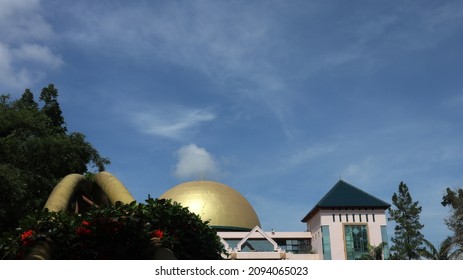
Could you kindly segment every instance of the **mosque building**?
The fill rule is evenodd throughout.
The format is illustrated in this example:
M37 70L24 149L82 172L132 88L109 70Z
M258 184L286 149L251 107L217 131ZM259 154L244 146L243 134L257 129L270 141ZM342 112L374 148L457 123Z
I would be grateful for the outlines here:
M317 260L321 259L330 260L358 259L368 252L369 246L377 246L383 242L388 242L386 225L387 221L385 211L389 208L389 204L340 179L313 208L301 220L307 227L306 231L296 232L263 231L258 216L249 201L234 189L224 184L212 181L193 181L182 183L166 191L159 198L172 199L209 222L209 226L216 229L228 254L227 259L285 259L292 260L296 259ZM388 258L388 246L384 246L383 258Z

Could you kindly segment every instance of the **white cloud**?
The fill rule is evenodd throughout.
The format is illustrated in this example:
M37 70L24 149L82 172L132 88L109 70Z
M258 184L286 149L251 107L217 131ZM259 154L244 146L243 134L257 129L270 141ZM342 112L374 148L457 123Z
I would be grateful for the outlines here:
M4 44L0 43L0 85L2 85L1 91L8 89L21 89L28 88L30 83L34 78L32 77L30 72L25 69L15 69L13 65L14 56L11 50ZM37 72L36 74L40 76Z
M179 160L175 168L174 173L175 177L182 179L211 179L215 178L220 177L221 173L220 169L218 164L211 154L205 149L197 146L194 144L190 144L182 147L177 151L177 155Z
M23 90L24 88L28 88L39 81L45 76L47 71L53 69L57 69L63 64L63 60L58 56L52 53L48 47L37 44L22 44L18 47L14 48L0 42L0 84L4 87L0 90L12 89L17 90Z
M53 52L47 44L51 42L54 35L51 25L45 19L42 15L42 9L38 0L0 0L0 82L2 91L11 90L20 90L25 88L29 88L42 79L49 70L57 69L63 64L63 60L59 56Z
M188 136L196 132L199 126L203 123L214 120L216 116L211 110L202 108L189 108L178 106L165 106L162 108L153 108L138 110L133 110L134 112L129 115L132 122L136 124L143 133L174 139L180 139Z
M43 45L35 44L22 44L16 49L12 49L11 51L15 59L19 61L28 61L37 63L42 64L48 66L52 68L57 68L63 64L63 60L58 56L52 53L49 47Z
M42 15L42 9L39 0L0 0L0 37L3 42L15 43L21 43L32 40L46 40L53 36L52 26L46 21Z

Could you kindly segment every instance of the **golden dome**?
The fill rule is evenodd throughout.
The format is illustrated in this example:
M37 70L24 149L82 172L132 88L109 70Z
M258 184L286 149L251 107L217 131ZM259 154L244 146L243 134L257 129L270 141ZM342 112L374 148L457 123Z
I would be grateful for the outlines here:
M250 230L260 223L256 213L250 203L238 192L227 185L211 181L190 181L178 185L170 189L159 197L165 199L170 199L179 203L184 207L188 207L190 211L199 215L205 221L209 221L209 225L219 230Z

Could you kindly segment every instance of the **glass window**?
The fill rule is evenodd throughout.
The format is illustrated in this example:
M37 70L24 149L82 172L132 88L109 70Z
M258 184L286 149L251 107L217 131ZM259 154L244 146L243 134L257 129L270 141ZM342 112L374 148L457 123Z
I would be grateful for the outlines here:
M366 222L369 222L368 214L365 215L366 219Z
M277 239L275 240L280 247L287 252L293 253L296 254L308 254L311 250L311 245L310 240L306 239L290 240L292 239Z
M266 239L248 239L241 247L241 251L244 252L272 252L274 251L274 247L272 243L271 243Z
M344 230L345 237L346 255L347 259L350 260L360 259L364 254L368 253L368 243L369 245L367 230L367 225L345 225Z
M226 239L225 241L229 244L230 248L234 249L235 248L237 247L237 244L242 240L238 239Z
M342 218L340 213L339 216L339 222L342 222Z
M329 226L321 226L322 234L322 242L323 258L326 260L331 260L331 254L330 239Z
M355 222L355 215L353 213L352 216L353 222Z
M362 216L363 215L359 214L359 221L362 222Z
M334 223L335 221L335 214L332 214L332 217Z
M381 230L382 242L385 242L386 244L383 249L383 257L384 259L388 259L389 257L389 247L387 243L388 243L387 228L385 225L381 225Z
M372 217L374 223L375 221L375 214L372 214Z
M349 214L344 215L346 216L346 222L349 222L348 215Z

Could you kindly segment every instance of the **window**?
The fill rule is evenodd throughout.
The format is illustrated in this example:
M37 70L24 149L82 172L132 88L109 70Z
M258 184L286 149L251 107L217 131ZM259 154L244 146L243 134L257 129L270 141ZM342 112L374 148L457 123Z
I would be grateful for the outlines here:
M368 243L369 245L367 230L367 225L345 225L344 230L345 237L346 257L348 260L352 260L359 259L366 253L368 253Z
M374 223L375 221L375 214L372 214L372 217Z
M230 248L236 248L238 243L242 240L238 239L226 239L225 241L229 244Z
M332 214L332 219L334 223L335 221L335 214Z
M322 236L322 244L323 258L326 260L331 260L331 252L330 239L329 226L321 226Z
M355 215L353 213L352 216L353 222L355 222Z
M342 222L342 218L340 213L339 216L339 222Z
M249 239L242 245L241 250L243 252L273 252L274 250L274 246L271 242L266 239Z
M275 240L279 246L287 252L293 253L296 254L306 254L310 252L311 250L311 245L309 241L310 240L302 239L294 239L296 240L290 239L279 239Z
M346 216L346 222L349 222L348 215L349 214L344 215Z
M362 222L362 216L363 215L359 214L359 221Z
M369 222L368 214L364 215L366 216L366 222Z
M389 247L387 243L388 243L387 228L385 225L381 225L381 232L382 242L385 242L386 244L383 249L383 258L385 259L389 259Z
M281 248L285 250L286 252L295 253L293 254L305 253L305 251L308 251L308 240L297 240L287 239L289 240L284 240L283 239L284 243L282 243ZM303 250L304 250L304 252L300 251ZM280 244L280 242L277 243Z

